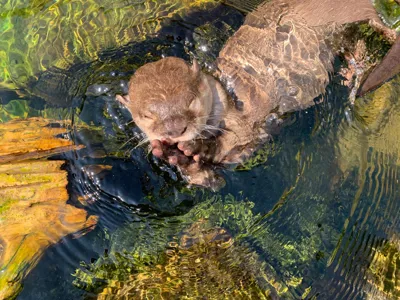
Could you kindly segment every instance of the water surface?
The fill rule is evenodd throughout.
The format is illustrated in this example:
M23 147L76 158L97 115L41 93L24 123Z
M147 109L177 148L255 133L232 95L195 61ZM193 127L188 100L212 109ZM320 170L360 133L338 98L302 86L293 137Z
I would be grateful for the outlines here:
M139 145L142 135L132 122L128 112L115 101L114 94L126 92L126 82L134 71L144 63L172 55L188 59L194 54L205 68L210 68L224 42L243 23L244 13L230 6L218 4L175 12L177 4L159 4L155 1L101 3L100 16L111 19L91 23L88 13L76 18L67 14L58 20L56 12L87 12L101 2L93 2L82 8L78 2L70 1L52 3L44 1L26 4L7 3L11 14L2 14L3 36L13 33L16 40L24 31L22 25L35 24L30 30L44 30L51 20L44 16L52 15L60 30L59 38L67 43L64 50L75 52L75 59L64 63L54 59L58 44L53 47L43 44L45 51L24 41L8 43L31 67L15 67L16 73L1 81L22 84L22 89L9 85L0 91L3 122L15 117L40 115L72 121L69 139L85 148L51 157L66 160L65 168L68 172L70 204L84 208L88 213L99 217L96 228L82 237L68 236L47 250L36 266L23 281L23 289L16 299L82 299L94 295L86 292L72 275L78 270L88 270L79 263L90 264L112 252L136 251L144 256L155 257L170 249L171 241L182 243L181 237L199 224L207 223L207 230L225 229L224 239L234 241L230 249L237 252L237 261L226 255L211 257L233 273L242 276L236 267L247 257L257 257L256 263L247 265L249 274L256 271L263 275L255 281L262 290L271 289L272 293L286 298L329 299L370 299L399 297L400 280L399 233L399 183L400 82L397 77L375 93L358 100L356 107L349 104L347 88L342 87L340 76L333 76L323 103L291 116L292 122L264 148L264 159L244 170L223 170L227 185L218 193L197 189L187 189L177 171L150 156L146 145ZM120 26L113 32L91 28L107 23L111 27L116 14L125 14L133 19L125 24L118 18ZM74 27L77 20L83 24L75 33L88 32L94 35L89 41L68 35L62 24ZM203 279L213 289L222 288L225 283L215 278L216 284ZM12 62L18 65L21 58L14 58ZM192 280L201 282L201 274ZM186 257L186 252L179 253L178 257ZM193 298L196 290L186 295ZM30 53L24 58L24 49Z

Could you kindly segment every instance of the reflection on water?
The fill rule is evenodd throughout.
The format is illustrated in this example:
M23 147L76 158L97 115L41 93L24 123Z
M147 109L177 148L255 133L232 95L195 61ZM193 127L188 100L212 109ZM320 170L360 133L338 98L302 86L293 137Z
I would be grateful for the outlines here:
M134 299L145 295L160 298L207 296L211 299L227 298L350 299L400 298L400 260L398 183L400 123L400 80L396 78L372 94L360 99L353 108L347 103L348 92L340 83L340 78L334 77L327 90L325 102L292 116L292 122L244 168L234 171L224 170L227 186L217 194L199 189L187 189L175 169L151 157L145 145L140 145L142 135L131 121L128 112L114 101L114 94L126 91L126 81L135 69L144 63L158 59L164 55L175 55L188 59L193 53L205 67L210 68L224 42L241 24L244 15L231 7L214 4L203 8L208 10L207 18L202 12L181 10L180 5L189 5L187 1L164 2L141 1L140 9L130 3L115 3L96 9L99 17L92 25L97 28L104 23L113 28L112 17L120 11L132 16L127 24L120 21L115 29L119 32L135 23L142 29L145 20L155 20L158 35L134 40L140 36L128 30L123 37L136 42L125 46L127 39L113 44L97 57L97 49L103 49L101 37L110 34L110 41L116 42L117 33L105 30L99 35L84 27L92 35L87 44L79 43L83 36L67 37L67 29L60 25L59 40L75 40L76 46L66 46L65 51L75 49L78 62L60 65L54 64L62 43L55 43L53 48L44 43L33 52L43 48L43 56L29 56L35 61L28 73L42 71L37 64L60 68L44 74L33 88L22 81L24 75L19 74L1 78L4 83L15 75L27 92L57 100L64 108L54 107L39 99L20 98L12 91L0 91L2 99L0 117L3 122L23 116L71 120L73 125L69 138L84 148L59 155L55 158L67 161L69 202L99 217L96 229L81 238L66 237L55 246L47 250L37 266L24 281L24 288L17 299L81 299L101 293L103 299L111 299L111 295L125 295ZM20 16L24 22L39 23L37 30L44 30L41 15L78 12L63 21L83 18L90 24L90 14L81 14L93 6L71 2L53 4L33 1L28 5L10 5L0 22L7 24ZM0 59L8 48L27 49L11 41L5 49L0 43ZM57 86L60 77L69 91L63 96ZM3 25L2 37L15 31L11 25ZM141 14L142 6L159 7L154 11L147 9ZM85 52L85 45L93 50ZM208 2L194 1L195 5ZM18 67L15 71L26 72Z

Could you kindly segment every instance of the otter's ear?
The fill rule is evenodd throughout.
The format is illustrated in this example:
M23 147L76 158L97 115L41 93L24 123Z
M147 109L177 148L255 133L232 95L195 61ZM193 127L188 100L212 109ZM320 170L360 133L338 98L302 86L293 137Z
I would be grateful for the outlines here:
M195 75L198 75L200 71L200 69L201 69L199 64L197 60L194 58L193 57L192 70Z
M130 103L130 99L129 95L121 96L123 95L116 95L116 100L125 106L126 106Z
M189 106L189 109L193 111L201 111L202 105L201 100L199 98L195 98L191 103Z

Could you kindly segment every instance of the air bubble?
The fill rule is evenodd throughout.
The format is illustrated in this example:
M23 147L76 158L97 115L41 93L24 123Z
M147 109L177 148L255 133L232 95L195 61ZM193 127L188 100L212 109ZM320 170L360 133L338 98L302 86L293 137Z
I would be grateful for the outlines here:
M201 51L206 52L208 51L208 49L206 45L201 45L199 48Z
M101 96L99 95L105 94L110 91L110 86L106 84L96 84L92 85L87 88L86 95Z
M353 119L352 116L352 112L350 108L346 108L344 112L345 116L346 119L349 124L352 123Z

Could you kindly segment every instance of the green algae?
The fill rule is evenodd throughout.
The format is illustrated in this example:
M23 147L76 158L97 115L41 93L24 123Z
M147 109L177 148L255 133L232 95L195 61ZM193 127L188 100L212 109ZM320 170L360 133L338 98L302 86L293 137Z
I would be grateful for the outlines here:
M0 215L2 215L8 211L16 201L12 198L3 198L0 205Z
M76 277L75 284L79 287L92 292L106 291L112 287L112 294L118 295L118 285L115 281L121 282L122 286L127 286L132 278L140 279L131 283L133 287L146 291L146 286L141 285L149 276L157 278L161 275L161 289L170 296L184 295L189 299L201 291L208 292L209 296L217 291L210 289L212 286L222 288L229 279L228 273L238 275L231 278L237 284L236 278L245 279L243 293L247 287L250 294L253 288L262 294L266 295L255 284L255 274L250 276L251 268L261 271L264 264L257 260L257 255L239 245L231 249L225 242L229 243L230 238L224 233L245 232L250 227L254 217L251 210L254 204L248 201L236 201L233 197L229 196L223 199L219 196L214 196L189 211L186 215L165 219L165 223L151 221L147 224L136 222L115 233L111 240L111 249L109 254L105 255L92 264L82 264L83 268L77 270L74 276ZM214 264L218 264L224 272L219 275L209 273L203 269L209 277L203 277L203 281L210 286L193 286L188 283L184 285L185 277L182 273L184 269L178 263L183 260L175 261L170 259L176 255L182 259L192 261L201 268L199 262L206 253L212 253L221 247L224 248L223 243L228 251L221 250L223 253L208 256L208 260ZM218 246L212 242L204 243L197 235L213 232L216 228L223 228L224 242ZM234 264L243 267L244 262L248 264L246 271L238 271ZM188 270L193 278L199 276L196 270ZM229 286L239 291L241 286ZM211 284L211 276L217 283ZM229 258L227 262L223 261L228 254ZM171 279L176 281L172 286ZM248 258L242 262L243 256ZM242 277L248 272L248 277ZM235 252L235 258L231 256ZM164 277L164 271L168 274Z
M75 271L75 284L79 287L91 292L101 293L99 299L105 295L122 295L122 287L130 285L131 290L146 290L143 279L162 277L160 290L168 290L170 296L185 295L191 300L198 291L192 287L180 284L177 290L171 288L163 273L168 266L181 275L182 266L171 261L168 255L172 245L178 250L178 257L187 257L188 251L197 258L214 250L213 241L197 249L197 243L202 243L193 231L193 227L199 227L196 232L210 232L218 228L229 234L231 240L228 252L211 258L213 264L217 265L231 275L235 283L235 275L240 279L245 273L247 277L237 288L250 291L256 287L266 297L275 293L283 297L292 298L289 290L302 284L304 272L309 264L315 260L315 256L323 241L317 234L309 234L320 230L304 216L297 223L302 234L285 235L277 232L264 216L253 212L254 203L245 199L239 201L229 194L224 198L220 196L214 196L200 203L187 213L181 216L156 221L139 222L131 224L114 234L110 242L110 251L92 264L83 263L82 268ZM202 280L208 284L211 277L224 287L224 277L217 277L203 270ZM309 201L320 202L322 206L317 207L319 214L323 213L324 202L316 201L311 197ZM241 272L234 268L235 264L241 266ZM212 285L203 288L203 292L211 289ZM262 253L262 258L257 254L260 249ZM177 279L184 280L184 275L181 279L178 275ZM192 273L193 278L199 276ZM192 233L188 239L188 232ZM304 204L298 201L299 206ZM298 236L303 236L299 241ZM234 255L236 259L229 256Z
M400 5L394 0L375 0L374 3L375 7L382 17L385 23L398 31L399 29L400 31Z
M383 245L383 247L373 249L373 259L367 271L367 280L379 291L386 297L392 299L398 299L400 296L400 258L399 241L394 242L388 242Z
M279 153L282 149L282 145L278 143L274 142L272 143L268 143L264 145L258 150L248 159L243 163L236 167L235 170L240 171L248 171L260 165L265 165L269 159L270 159Z
M65 120L70 119L71 114L70 110L65 108L50 107L45 107L42 109L36 109L31 106L33 100L16 99L10 101L6 104L2 105L0 103L0 123L4 123L11 120L24 119L34 117L42 117L47 119L60 120Z
M356 100L354 107L354 111L355 117L364 130L369 133L378 133L387 123L390 111L397 105L398 99L400 92L400 76L396 76L395 78L384 84L378 89Z
M0 87L13 89L27 86L28 81L37 79L38 74L52 67L64 70L71 66L80 62L89 62L97 59L100 52L109 49L117 48L135 41L140 41L158 32L170 19L179 18L192 9L210 8L216 5L217 1L205 0L189 1L185 0L139 1L133 1L128 5L126 1L121 0L117 1L98 0L84 1L73 0L45 1L31 1L24 3L18 0L0 0L0 6L2 10L0 16Z
M390 41L382 34L373 29L369 24L360 24L358 29L359 31L359 39L365 41L367 52L366 54L368 58L369 63L375 63L383 59L383 58L390 49L392 45ZM357 35L354 35L353 38L357 38Z

